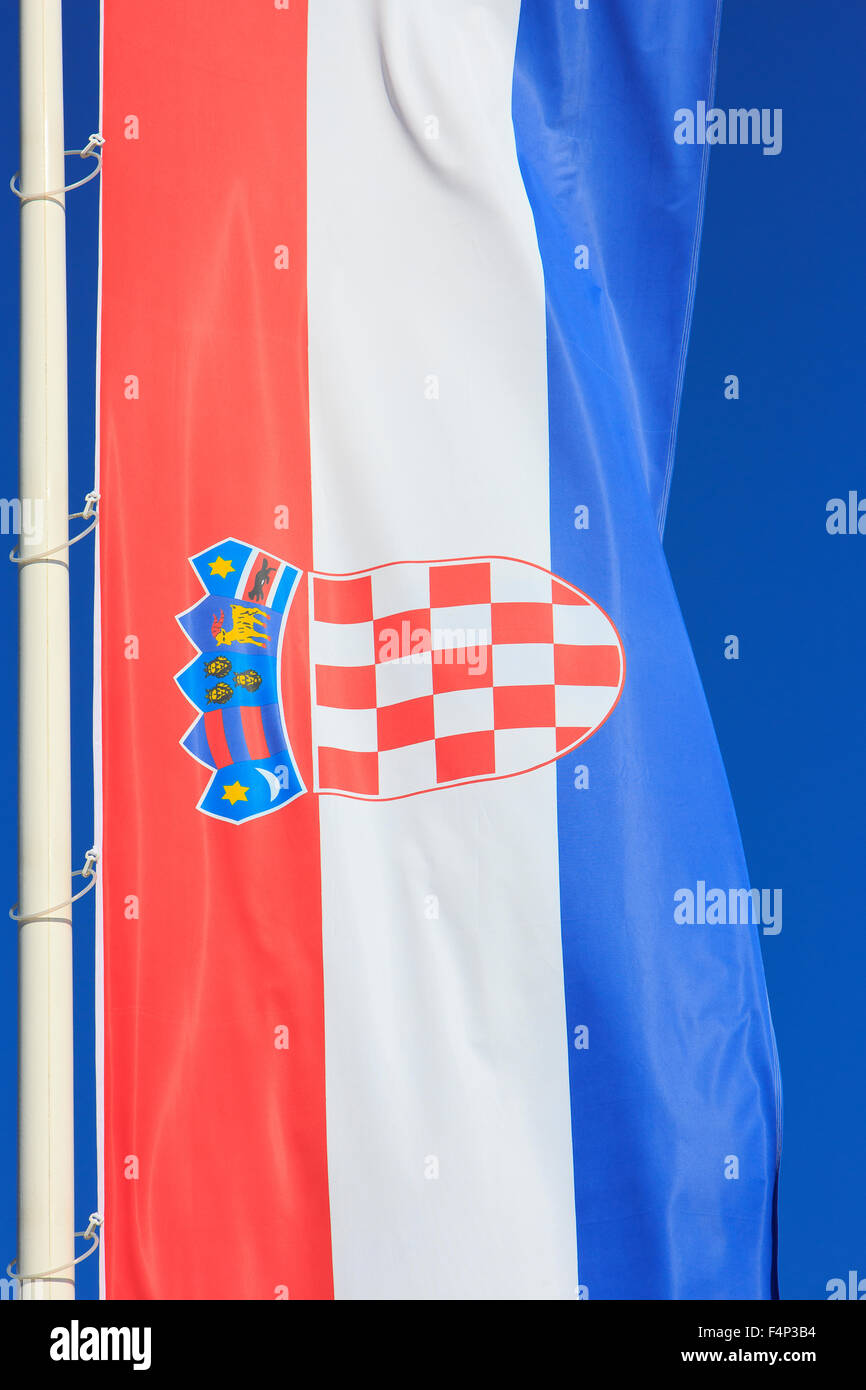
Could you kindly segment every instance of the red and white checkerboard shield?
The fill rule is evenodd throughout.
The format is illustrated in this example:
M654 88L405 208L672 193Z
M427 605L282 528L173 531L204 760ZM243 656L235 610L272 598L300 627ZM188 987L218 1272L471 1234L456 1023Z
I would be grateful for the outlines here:
M310 633L315 791L372 800L395 799L464 783L514 776L554 761L590 737L609 717L621 694L626 666L622 644L614 623L590 597L538 565L505 556L414 563L400 562L346 575L314 573L310 577Z

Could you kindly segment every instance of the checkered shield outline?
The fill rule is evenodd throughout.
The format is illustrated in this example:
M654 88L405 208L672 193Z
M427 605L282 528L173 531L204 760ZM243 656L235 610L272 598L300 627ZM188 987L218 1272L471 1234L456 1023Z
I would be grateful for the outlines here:
M347 574L310 571L308 589L312 733L312 792L374 801L393 800L465 784L521 775L558 760L596 733L612 714L624 688L625 658L620 634L610 617L583 591L539 565L504 555L429 561L398 561ZM180 744L212 773L197 808L236 825L288 805L306 790L291 747L282 706L280 656L287 617L302 576L297 567L230 537L190 559L207 595L177 619L199 654L175 679L198 713Z

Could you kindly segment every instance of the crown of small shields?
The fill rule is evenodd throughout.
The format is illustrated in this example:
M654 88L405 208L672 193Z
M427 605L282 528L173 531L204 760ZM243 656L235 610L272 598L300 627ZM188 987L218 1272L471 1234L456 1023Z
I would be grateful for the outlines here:
M608 615L585 593L536 564L504 556L397 562L350 574L308 573L247 543L228 538L189 559L206 595L177 619L197 654L175 679L197 712L180 745L210 773L197 809L235 825L278 810L308 791L374 801L389 800L525 773L557 760L590 737L609 717L622 691L626 663L619 634ZM283 703L283 678L291 692L290 711L297 748L312 747L306 786L293 749ZM310 699L294 697L309 681Z

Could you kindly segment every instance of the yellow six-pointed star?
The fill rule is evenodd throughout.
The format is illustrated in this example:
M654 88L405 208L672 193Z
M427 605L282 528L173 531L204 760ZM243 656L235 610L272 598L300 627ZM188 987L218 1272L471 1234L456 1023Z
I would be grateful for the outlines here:
M220 556L217 556L216 560L210 563L211 574L217 575L223 579L230 573L234 572L234 567L231 561Z
M233 784L225 784L222 799L227 800L233 805L240 801L246 801L249 788L241 785L238 781Z

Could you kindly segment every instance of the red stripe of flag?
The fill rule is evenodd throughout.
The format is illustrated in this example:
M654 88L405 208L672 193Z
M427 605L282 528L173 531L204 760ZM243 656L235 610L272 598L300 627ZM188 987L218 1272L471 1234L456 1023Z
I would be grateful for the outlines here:
M108 142L102 189L101 485L113 504L100 534L101 580L104 1036L105 1295L120 1300L321 1300L333 1297L326 1134L319 798L301 795L290 809L237 827L196 810L208 773L177 747L190 713L172 678L194 655L186 638L165 640L174 614L199 597L190 583L189 556L227 536L276 544L279 556L308 573L313 569L306 313L306 2L243 6L221 0L206 7L154 0L104 5L104 129ZM299 593L288 615L282 654L282 695L302 780L313 784L308 609ZM183 505L168 508L153 481L153 460L175 460L183 442ZM131 683L122 640L133 631L152 658L153 680ZM132 953L122 903L129 892L141 896L141 930ZM224 762L219 710L206 712L209 745ZM141 376L141 400L131 408L122 391L129 370ZM274 532L272 502L290 506L291 532ZM253 749L261 749L257 712L245 711L244 728ZM136 796L129 797L129 730L135 730ZM171 196L154 198L171 147ZM132 141L123 138L132 93L140 130ZM194 132L207 112L207 140L176 139L177 131ZM214 197L229 168L239 172L228 198ZM289 269L275 270L274 244L289 246ZM258 553L246 587L248 593L266 552ZM288 1047L275 1046L275 1028L285 1026Z

